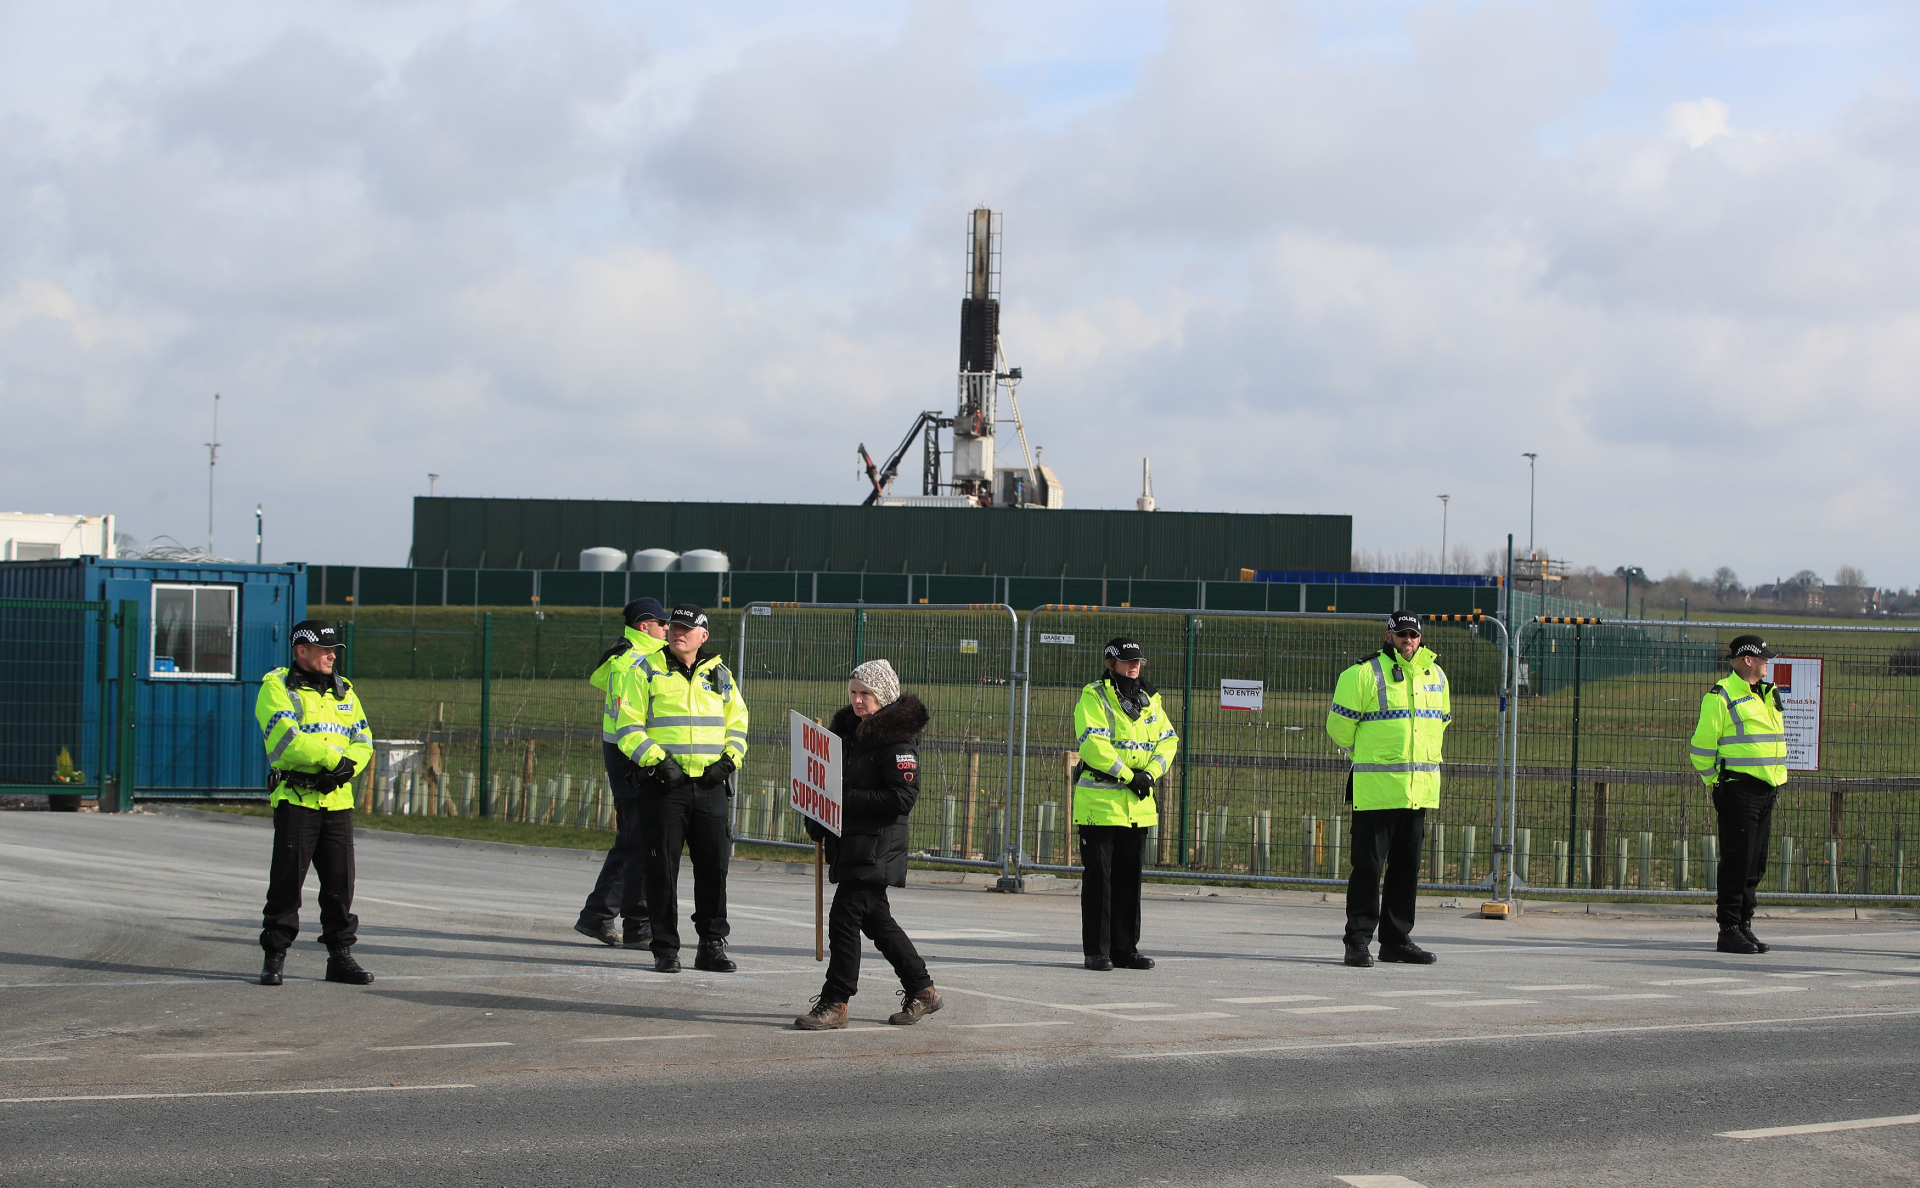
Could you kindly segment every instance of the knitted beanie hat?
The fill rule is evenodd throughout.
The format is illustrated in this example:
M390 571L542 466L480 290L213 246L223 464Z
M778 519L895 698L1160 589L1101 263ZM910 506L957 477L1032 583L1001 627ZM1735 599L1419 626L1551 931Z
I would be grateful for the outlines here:
M877 659L861 664L852 671L850 679L859 681L874 691L883 706L889 705L897 701L901 693L899 677L886 659Z

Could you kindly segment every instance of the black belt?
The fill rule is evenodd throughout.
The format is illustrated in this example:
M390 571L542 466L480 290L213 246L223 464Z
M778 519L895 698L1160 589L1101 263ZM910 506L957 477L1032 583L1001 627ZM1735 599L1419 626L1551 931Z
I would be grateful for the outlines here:
M312 791L327 792L338 786L328 773L301 772L276 769L269 770L270 789L283 782L294 787Z

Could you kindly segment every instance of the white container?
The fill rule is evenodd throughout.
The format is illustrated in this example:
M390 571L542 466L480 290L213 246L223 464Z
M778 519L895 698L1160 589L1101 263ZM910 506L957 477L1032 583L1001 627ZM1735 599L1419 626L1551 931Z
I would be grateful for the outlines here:
M693 549L681 555L678 569L683 572L707 572L716 573L730 571L730 562L727 554L716 550L704 549Z
M680 555L669 550L658 548L650 548L637 551L632 554L630 569L634 572L664 572L677 569Z
M620 570L626 562L626 555L622 550L606 547L596 547L582 550L579 556L579 567L580 571L611 572Z

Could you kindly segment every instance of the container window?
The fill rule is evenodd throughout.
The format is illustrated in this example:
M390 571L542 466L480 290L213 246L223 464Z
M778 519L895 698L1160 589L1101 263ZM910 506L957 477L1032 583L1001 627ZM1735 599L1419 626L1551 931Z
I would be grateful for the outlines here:
M238 588L231 586L173 585L156 583L153 588L152 676L234 679L237 673L235 650Z

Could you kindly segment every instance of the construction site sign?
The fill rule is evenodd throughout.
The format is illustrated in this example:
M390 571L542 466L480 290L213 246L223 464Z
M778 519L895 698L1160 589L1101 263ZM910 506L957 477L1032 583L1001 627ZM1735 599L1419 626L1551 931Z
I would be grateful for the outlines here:
M1822 709L1823 663L1821 658L1780 656L1771 661L1769 679L1779 687L1788 751L1787 768L1792 771L1817 772L1820 768L1820 753Z
M814 820L836 836L840 836L842 828L841 779L841 740L830 731L802 713L790 710L791 808Z
M1226 679L1220 680L1220 706L1222 710L1261 711L1264 705L1264 681Z

